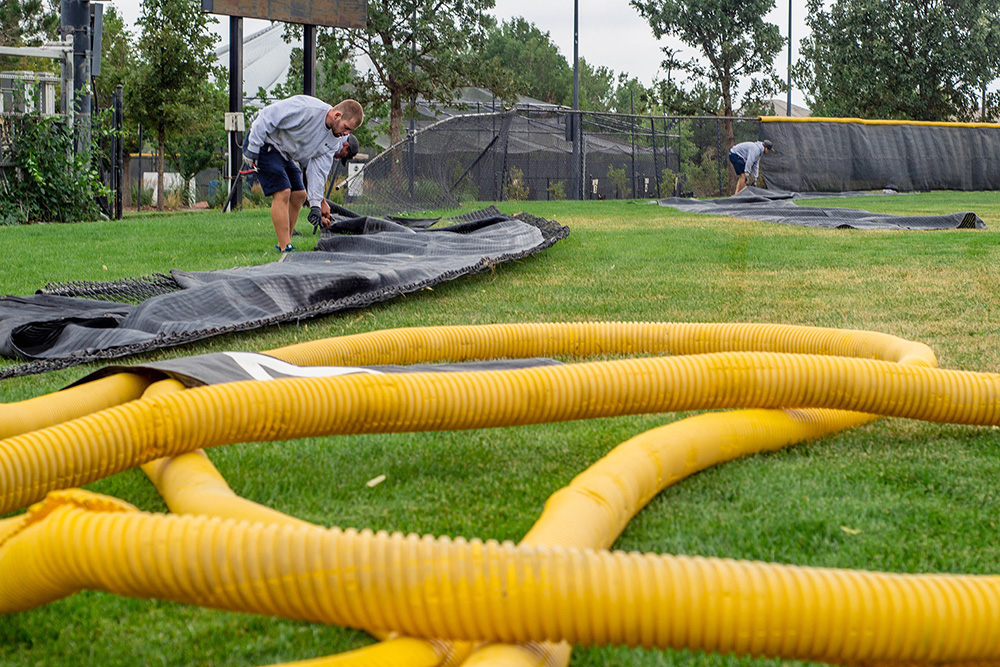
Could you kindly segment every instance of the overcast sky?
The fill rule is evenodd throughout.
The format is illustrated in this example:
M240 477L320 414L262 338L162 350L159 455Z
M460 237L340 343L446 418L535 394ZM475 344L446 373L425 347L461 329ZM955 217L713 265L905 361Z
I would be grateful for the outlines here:
M697 54L676 39L656 40L648 23L626 0L579 0L579 55L593 65L603 65L617 72L627 72L648 86L656 76L662 78L666 75L660 69L663 46L669 46L690 57ZM553 41L571 62L573 52L573 26L574 4L573 0L496 0L495 16L502 20L521 15L542 30L549 32ZM800 0L793 9L793 61L798 58L798 43L807 33L804 3ZM787 40L789 0L776 0L776 8L763 19L778 26L783 37ZM787 45L776 59L775 67L781 80L787 80ZM793 88L793 103L803 105L803 95Z
M661 47L667 45L691 56L695 53L676 40L660 41L655 39L649 26L627 0L579 0L579 55L595 66L606 66L617 73L626 72L648 86L656 76L663 76L659 66L662 59ZM495 16L502 21L519 15L549 34L564 56L571 61L573 54L573 28L574 0L496 0ZM804 3L800 1L792 10L793 63L798 57L798 43L807 33ZM776 8L763 18L779 27L782 35L787 40L789 28L789 3L794 0L776 0ZM129 24L134 24L140 13L140 0L106 0L107 4L115 5ZM775 68L780 78L787 81L787 44L776 59ZM247 19L244 24L244 34L248 35L270 25L267 21ZM228 44L228 17L219 16L220 21L215 30L223 38L219 45ZM802 93L793 89L792 100L794 104L804 105Z

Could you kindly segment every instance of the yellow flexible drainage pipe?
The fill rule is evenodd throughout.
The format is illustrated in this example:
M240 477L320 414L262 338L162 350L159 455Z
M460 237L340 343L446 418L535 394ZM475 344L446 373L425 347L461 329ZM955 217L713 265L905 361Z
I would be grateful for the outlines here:
M573 323L554 325L498 325L412 329L367 333L335 340L332 352L329 340L294 346L290 355L281 350L271 352L274 356L299 363L328 363L331 358L341 363L358 363L359 357L370 363L408 363L454 358L464 359L552 354L588 354L613 351L686 353L696 351L751 348L797 350L803 340L815 352L861 354L878 358L909 355L920 363L934 364L929 348L880 334L770 325L690 325ZM217 515L274 522L298 521L267 508L236 497L200 451L171 459L161 459L142 466L167 499L174 512L204 511L208 506ZM570 648L564 644L529 647L488 647L479 653L504 662L516 658L534 663L558 664L568 661ZM170 380L152 385L146 396L184 389L180 383ZM562 543L537 528L532 533L541 542ZM452 647L451 657L460 659L468 650L458 652ZM579 546L600 540L584 540ZM865 350L864 345L883 349Z
M303 343L272 350L265 354L299 365L356 365L403 364L509 358L525 358L555 355L585 358L600 355L683 355L733 351L785 352L885 360L910 365L937 366L933 351L926 345L877 332L777 324L741 323L666 323L571 322L567 323L525 323L401 328L356 334Z
M50 394L12 403L0 404L0 439L17 435L80 417L139 398L152 380L137 373L120 373Z
M198 515L294 526L314 526L309 523L237 495L201 449L190 453L160 459L141 465L142 469L173 513ZM475 646L469 642L451 643L392 637L389 631L372 632L381 643L343 654L290 663L286 663L283 667L341 667L378 665L382 667L411 667L461 664ZM182 391L187 388L177 380L167 379L152 384L143 395L148 398ZM4 533L0 523L0 543Z
M149 515L109 499L79 492L67 497L61 491L31 509L31 522L0 548L0 571L6 574L0 594L0 613L11 613L61 597L83 588L358 628L394 627L409 636L512 642L565 640L574 644L686 648L821 661L915 661L938 662L993 661L1000 659L996 625L1000 612L1000 576L902 575L776 565L721 559L538 547L518 547L513 544L270 525L201 517Z
M141 465L141 469L150 480L173 513L216 517L263 523L306 527L315 525L237 495L201 449L176 456L161 458ZM381 665L388 667L407 665L439 665L443 659L445 652L434 645L422 640L404 640L387 645L383 643L336 656L330 656L287 664L294 667L330 665ZM184 391L186 386L173 378L153 383L143 395L148 398ZM391 633L383 631L374 634L381 639L389 639ZM433 655L433 662L426 662Z
M0 514L40 500L50 490L82 485L158 458L219 445L251 441L270 441L321 435L465 429L540 423L633 414L724 408L822 407L948 423L991 425L1000 424L1000 379L999 375L906 366L890 362L774 353L716 353L674 358L651 358L538 367L509 371L368 375L234 383L198 388L171 395L139 400L66 423L0 441Z
M311 526L312 524L236 495L201 449L173 457L166 457L142 464L141 468L153 484L172 512L179 514L202 515L299 526ZM169 378L153 384L143 396L147 398L166 395L185 390L184 384Z
M19 515L3 519L0 519L0 544L2 544L7 538L20 530L23 524L23 515Z
M335 655L286 663L271 667L435 667L441 663L441 658L434 642L411 638L395 638L356 650Z
M773 451L876 420L875 416L850 412L813 409L809 410L744 410L695 416L642 433L622 443L549 498L541 515L520 543L526 545L600 549L610 548L632 518L662 490L688 476L724 462L766 451ZM567 665L573 648L569 643L546 643L525 645L492 645L479 649L464 665L477 667L522 667Z
M401 364L561 355L582 358L605 354L690 354L727 351L773 351L879 359L913 365L937 366L934 354L926 345L875 332L773 324L683 323L633 323L601 322L593 323L529 323L403 328L363 333L292 345L264 353L297 365L360 365ZM132 373L121 373L26 401L0 405L0 439L51 426L139 398L154 379Z
M932 355L931 357L931 361L933 359ZM386 362L381 362L384 363L388 363ZM500 648L502 648L501 646ZM855 415L855 417L856 417L856 416ZM627 520L627 519L626 518L626 520ZM494 646L494 648L495 648L495 647Z

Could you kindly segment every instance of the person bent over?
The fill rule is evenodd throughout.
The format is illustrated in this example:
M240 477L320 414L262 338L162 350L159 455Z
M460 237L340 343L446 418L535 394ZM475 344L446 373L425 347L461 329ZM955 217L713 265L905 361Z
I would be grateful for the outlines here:
M734 145L729 152L729 159L738 177L735 194L746 188L749 182L755 183L759 172L759 161L763 155L772 151L773 145L770 140L752 142L748 141ZM748 175L753 175L749 180Z
M297 95L269 105L259 112L244 142L243 149L244 161L256 172L264 194L272 197L271 216L278 242L276 249L280 252L295 251L291 238L301 207L308 201L310 209L309 221L315 225L329 226L330 208L323 196L323 189L333 161L341 152L351 133L361 125L364 119L363 109L357 101L348 99L333 106L309 95Z

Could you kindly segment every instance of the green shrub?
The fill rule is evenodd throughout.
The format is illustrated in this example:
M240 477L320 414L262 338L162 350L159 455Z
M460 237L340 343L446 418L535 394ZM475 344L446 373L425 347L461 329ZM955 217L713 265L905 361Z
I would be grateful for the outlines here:
M327 186L329 189L329 196L326 197L327 201L343 206L345 202L345 197L347 190L346 186L337 190L337 186L347 180L343 177L339 176L335 178L332 184L328 183Z
M438 182L430 179L419 179L414 182L413 193L413 198L415 202L430 204L439 204L449 202L450 198L445 195L441 186Z
M60 116L42 117L28 115L19 117L8 116L4 122L10 124L10 135L16 139L6 157L13 164L6 179L0 182L0 194L7 202L18 202L16 216L19 221L73 222L98 219L102 216L96 198L109 195L109 190L100 180L95 160L90 160L90 152L85 151L78 155L73 153L73 136ZM0 214L5 220L15 216L11 206L6 206Z
M185 199L185 193L187 189L186 185L182 185L176 187L164 188L164 207L171 210L179 210Z
M629 178L624 166L618 169L611 165L608 166L608 176L609 180L614 187L616 194L616 198L631 197L631 191L629 185Z
M449 176L449 182L453 184L452 195L457 202L470 202L479 200L479 190L477 185L472 178L465 173L465 170L461 164L453 161L452 167Z
M153 192L152 188L142 187L138 184L132 184L130 188L133 205L138 201L140 206L149 207L153 205Z
M221 208L224 204L228 196L228 191L227 187L228 183L227 181L220 182L220 186L213 189L208 197L207 202L210 208L214 209Z
M255 182L250 188L243 187L244 203L249 202L253 208L270 208L271 198L265 195L259 182Z
M17 225L27 222L25 212L15 201L9 201L3 198L0 202L0 226L10 226Z
M547 192L550 200L555 200L560 201L566 199L565 188L566 183L564 179L556 182L549 183L547 187Z
M528 199L530 191L524 180L523 172L518 167L510 167L507 180L503 188L503 199L506 201L523 201Z

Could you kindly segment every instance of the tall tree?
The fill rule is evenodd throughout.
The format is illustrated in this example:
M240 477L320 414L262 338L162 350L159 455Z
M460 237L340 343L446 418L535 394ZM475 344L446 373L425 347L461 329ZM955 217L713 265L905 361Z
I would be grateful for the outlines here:
M354 57L342 31L322 27L317 30L317 41L316 96L332 105L352 96L353 84L358 75L354 63ZM284 83L273 87L271 97L284 98L303 93L303 52L301 47L296 47L291 50L289 69ZM376 133L370 128L370 120L379 116L377 109L370 107L366 110L366 122L354 132L361 146L374 146ZM297 24L285 24L283 38L286 43L303 43L302 27ZM263 106L266 102L264 94L259 96Z
M208 31L208 25L217 22L215 18L202 12L199 0L143 0L141 15L138 22L142 29L138 44L139 63L132 100L137 119L145 127L155 129L157 140L157 210L164 210L164 148L168 133L182 131L190 119L190 109L199 107L203 99L204 83L213 74L220 79L225 75L215 64L214 45L218 38ZM220 108L216 113L220 123L225 109Z
M113 95L118 84L123 86L125 97L123 108L124 119L122 133L123 149L123 206L131 206L130 171L130 154L142 148L138 145L137 128L131 103L133 99L131 84L135 77L136 67L134 38L126 27L122 16L114 5L106 5L103 21L101 68L101 75L94 79L94 93L96 106L100 109L109 109L113 103Z
M666 70L677 69L708 80L715 86L721 99L719 113L728 118L723 123L727 147L734 144L734 130L731 118L734 110L734 96L742 80L747 79L749 84L742 104L747 105L757 98L774 94L782 86L774 71L773 63L783 44L778 27L761 19L775 7L775 0L630 0L630 4L647 20L657 38L672 34L699 51L705 61L696 58L685 62L677 60L675 51L664 49L667 59L663 65Z
M185 205L192 204L188 183L201 171L210 167L222 167L225 160L221 147L226 145L226 133L222 119L222 111L228 107L228 81L221 77L214 80L203 80L199 85L200 92L197 96L197 104L184 107L181 111L186 117L182 130L169 133L165 141L171 164L181 178L182 186L181 202Z
M334 28L317 28L316 41L317 66L316 71L316 96L331 104L337 104L344 96L344 92L356 74L349 46L344 40L339 39ZM283 98L303 93L303 52L301 47L295 47L291 51L289 69L285 83L276 85L273 90L274 97ZM283 40L287 43L302 43L303 38L302 26L297 24L284 24Z
M413 97L422 96L428 100L446 103L454 100L463 85L476 84L482 74L474 65L482 61L470 44L482 42L488 22L485 12L495 6L493 0L371 0L368 4L368 16L366 29L347 31L352 46L370 59L373 66L367 75L356 81L359 99L370 105L385 101L389 103L390 141L396 144L401 138L404 107Z
M626 73L619 73L614 92L614 98L612 106L612 110L618 113L624 113L647 114L651 112L653 101L653 89L645 87L636 77L631 77Z
M799 61L793 69L794 80L804 90L811 109L818 115L905 119L933 121L972 119L980 91L997 76L1000 62L1000 3L993 0L836 0L828 11L823 0L809 0L807 19L812 34L802 41Z
M498 67L507 72L507 77L514 82L516 93L552 104L570 104L572 97L572 68L550 36L522 17L516 17L489 28L482 50L483 59L494 61Z
M46 39L51 39L56 36L60 23L58 4L55 0L5 0L0 6L0 44L7 46L36 46Z
M580 108L585 110L600 111L607 111L611 109L614 103L615 93L615 73L606 66L593 66L584 58L580 58L578 70L579 71Z
M661 79L654 80L650 93L653 99L653 108L666 115L689 116L698 116L715 115L721 107L720 97L716 87L707 85L704 81L695 81L690 89L685 89L670 77L668 71L668 77L665 81Z

